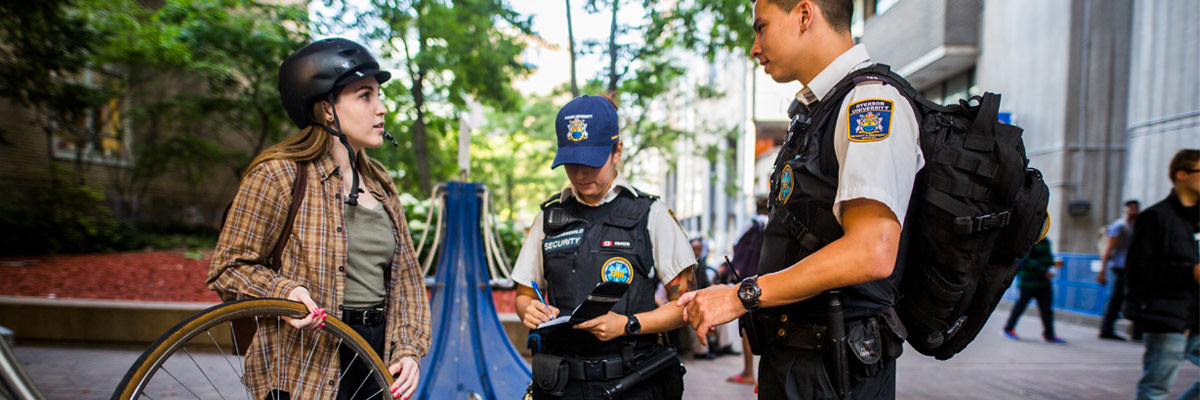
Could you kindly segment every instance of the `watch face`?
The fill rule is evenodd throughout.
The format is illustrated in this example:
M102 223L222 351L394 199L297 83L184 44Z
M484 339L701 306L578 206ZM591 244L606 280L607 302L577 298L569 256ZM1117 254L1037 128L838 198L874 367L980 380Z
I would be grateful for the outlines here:
M749 285L743 285L739 287L738 294L739 299L743 301L753 301L753 288Z

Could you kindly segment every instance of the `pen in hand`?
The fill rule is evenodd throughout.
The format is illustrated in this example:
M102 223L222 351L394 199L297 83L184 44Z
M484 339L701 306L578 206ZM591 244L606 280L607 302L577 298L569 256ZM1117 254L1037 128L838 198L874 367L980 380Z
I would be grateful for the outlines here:
M543 305L547 306L548 310L549 306L544 295L540 290L538 283L536 281L532 281L532 287L537 295L539 300Z

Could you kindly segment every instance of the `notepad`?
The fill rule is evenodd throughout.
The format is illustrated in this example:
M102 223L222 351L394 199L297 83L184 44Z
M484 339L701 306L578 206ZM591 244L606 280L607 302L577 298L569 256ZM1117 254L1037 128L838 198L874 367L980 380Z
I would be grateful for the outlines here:
M572 325L584 322L605 314L619 301L628 289L629 284L621 282L601 282L596 285L584 302L580 304L568 315L563 315L539 325L537 329L544 329L566 324Z

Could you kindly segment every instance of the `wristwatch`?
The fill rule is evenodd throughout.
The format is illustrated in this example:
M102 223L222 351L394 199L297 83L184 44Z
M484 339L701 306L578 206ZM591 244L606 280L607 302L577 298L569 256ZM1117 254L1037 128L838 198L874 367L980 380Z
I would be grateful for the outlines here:
M740 284L737 291L737 296L746 310L751 312L759 310L759 298L761 295L761 290L756 281L756 277L752 276L744 279Z
M628 321L625 327L625 331L626 335L633 336L640 334L641 328L640 323L638 319L635 315L628 315Z

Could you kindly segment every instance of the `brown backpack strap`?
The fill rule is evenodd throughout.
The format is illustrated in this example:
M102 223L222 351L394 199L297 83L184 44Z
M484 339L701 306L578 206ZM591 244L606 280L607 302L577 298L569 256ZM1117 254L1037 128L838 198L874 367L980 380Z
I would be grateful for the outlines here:
M292 200L288 212L287 219L280 236L270 256L266 261L265 265L278 271L283 250L289 240L296 214L297 214L301 204L306 190L308 173L307 168L307 163L297 161L296 166L297 170L293 184L292 193Z

